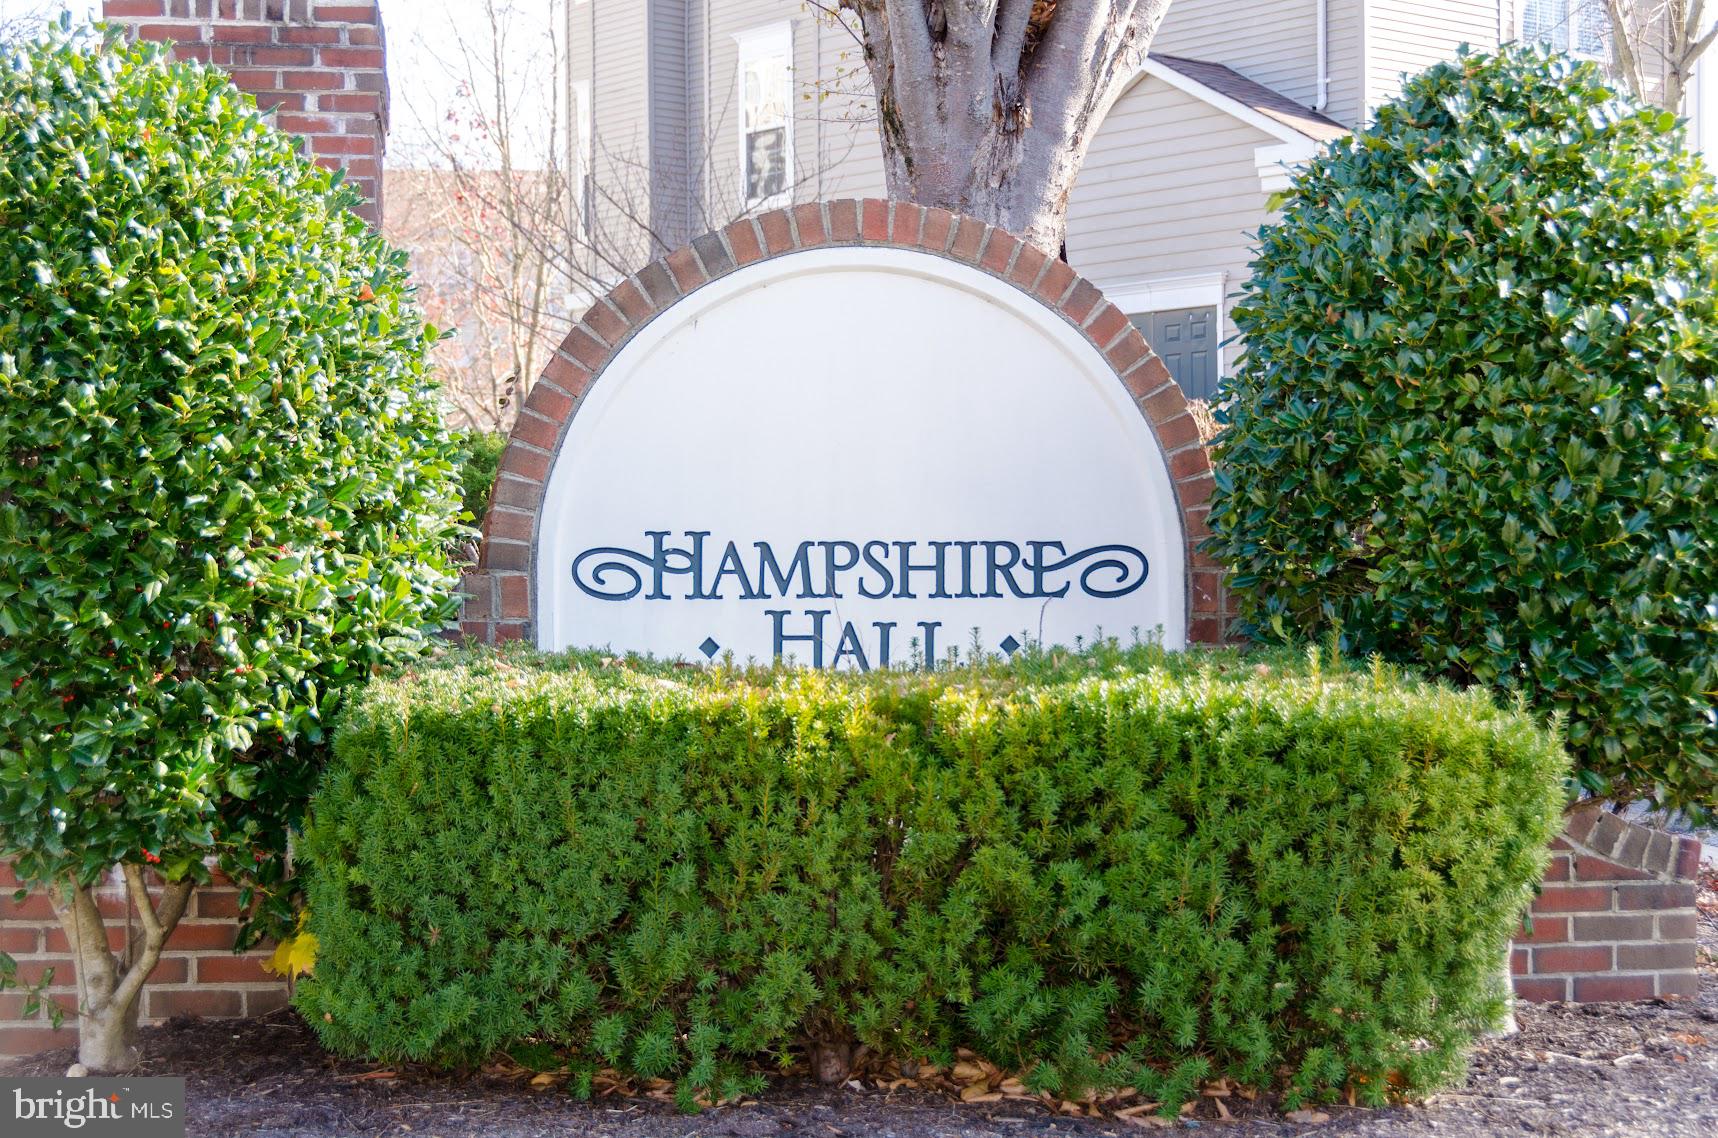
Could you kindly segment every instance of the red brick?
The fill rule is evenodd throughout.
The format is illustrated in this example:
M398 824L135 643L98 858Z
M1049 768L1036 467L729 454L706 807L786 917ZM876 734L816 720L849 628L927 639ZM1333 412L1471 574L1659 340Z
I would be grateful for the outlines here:
M890 240L897 245L913 246L919 243L924 213L923 208L915 204L906 202L895 202L891 225Z
M147 1012L151 1018L162 1018L180 1015L199 1017L226 1018L239 1016L243 1009L241 996L238 992L230 990L196 988L192 989L146 990Z
M1685 836L1681 840L1676 869L1677 877L1692 879L1698 875L1702 849L1702 843L1697 839Z
M350 92L325 93L318 95L318 108L322 110L355 113L380 114L382 102L379 92Z
M27 1055L52 1049L70 1046L76 1043L76 1028L70 1022L57 1031L46 1026L36 1027L0 1027L0 1055Z
M1567 1000L1568 996L1567 980L1560 978L1540 978L1523 976L1514 979L1514 990L1517 998L1525 1002L1542 1003Z
M857 203L852 199L841 199L828 203L830 240L838 242L851 242L858 238Z
M1079 279L1067 263L1059 259L1052 259L1045 270L1035 290L1037 295L1052 305L1061 305L1064 296Z
M1630 880L1650 880L1652 875L1640 870L1616 864L1608 859L1581 854L1576 856L1574 866L1575 879L1582 881Z
M382 69L385 64L384 50L379 47L324 47L318 55L318 63L326 67L355 70L362 69Z
M748 219L742 219L727 226L724 231L735 260L736 265L743 265L762 258L763 249L753 223Z
M1141 404L1149 420L1154 424L1167 422L1187 412L1186 401L1178 387L1171 385L1159 389L1155 394L1144 400Z
M289 1002L288 991L283 983L277 987L266 989L248 989L244 991L245 1009L244 1014L248 1017L261 1016L285 1007Z
M1087 326L1087 332L1093 342L1101 348L1111 343L1117 336L1130 327L1130 323L1125 315L1116 307L1106 302L1098 310Z
M1567 972L1572 973L1606 972L1611 970L1614 964L1612 949L1609 945L1559 945L1533 948L1533 971L1537 973Z
M500 580L501 604L501 616L508 620L524 620L530 617L530 600L528 578L521 576L505 577Z
M14 889L22 884L16 873L14 866L11 862L0 862L0 887L6 887L10 889Z
M1664 940L1695 940L1698 934L1698 923L1695 913L1666 913L1657 915L1657 936Z
M278 92L252 92L260 109L265 110L285 108L286 109L301 110L306 107L306 97L301 94Z
M1079 279L1072 292L1062 304L1061 308L1065 316L1077 325L1084 326L1086 320L1102 300L1101 294L1089 281Z
M314 19L319 23L337 22L377 23L378 13L376 4L317 4L314 11Z
M264 969L262 957L250 955L205 955L197 958L196 969L196 982L201 985L236 983L259 983L280 982L280 977Z
M46 895L40 892L28 893L21 903L13 900L14 889L8 889L0 893L0 920L52 921L56 919L51 905Z
M493 502L531 510L538 509L541 504L543 489L541 483L513 478L498 478L493 491Z
M1205 505L1208 501L1214 488L1214 478L1208 475L1198 479L1177 483L1177 495L1183 510Z
M1013 268L1009 275L1009 279L1026 288L1032 287L1049 256L1030 242L1023 242Z
M314 67L317 62L315 50L304 46L280 46L245 46L235 54L238 65L268 68L282 67L301 68ZM336 81L332 85L336 87L340 86L337 76L329 76Z
M283 130L298 134L335 133L338 129L339 125L336 119L323 116L312 115L295 112L284 112L276 115L276 126Z
M611 350L581 327L575 327L568 334L561 347L561 351L580 364L594 372L605 365Z
M332 27L295 27L289 26L276 29L280 41L285 43L318 45L327 44L338 44L341 39L340 29Z
M523 543L495 539L484 543L482 560L484 567L492 570L514 572L526 572L530 566L530 547Z
M591 333L612 347L618 345L630 331L631 325L612 307L604 300L599 300L585 313L581 322Z
M889 226L889 213L888 202L881 199L870 198L862 200L861 209L860 235L864 241L881 242L888 240Z
M1691 998L1697 996L1700 990L1700 975L1697 971L1683 973L1662 973L1657 978L1657 994L1662 997L1682 997Z
M531 414L521 414L516 421L513 431L513 436L534 446L547 450L552 450L558 437L559 429L558 424Z
M1606 1002L1639 1000L1652 998L1655 994L1654 979L1650 976L1590 976L1574 978L1574 1000L1578 1002Z
M475 620L461 620L460 625L460 635L469 641L482 644L492 643L491 626L487 621Z
M102 18L112 20L140 17L163 17L166 13L166 0L104 0L102 8Z
M1218 618L1207 616L1203 617L1195 616L1189 622L1189 640L1195 643L1208 645L1221 643L1221 622Z
M526 410L552 423L559 424L567 418L574 404L573 399L559 389L552 378L549 383L534 383L525 401Z
M921 247L936 251L945 250L956 219L949 211L933 207L925 209L921 229Z
M503 471L523 478L541 482L545 480L549 469L549 460L547 455L527 450L516 444L510 444L504 452L500 468Z
M1556 855L1549 860L1543 880L1550 883L1567 883L1571 878L1571 865L1570 858L1566 855Z
M374 155L379 149L378 139L357 135L337 135L314 135L309 137L311 148L315 154L355 155ZM346 169L351 170L350 163Z
M1124 373L1135 364L1146 358L1150 351L1143 338L1137 333L1122 337L1105 354L1108 361L1118 374Z
M1003 231L992 229L989 233L979 264L987 270L1000 276L1006 272L1020 243L1017 239Z
M152 42L175 42L196 41L199 37L196 26L168 24L140 24L133 26L132 31L137 39Z
M591 379L591 370L558 352L551 355L545 365L542 376L567 395L575 397L583 392Z
M1618 945L1616 949L1616 963L1619 970L1683 971L1695 969L1697 964L1696 944L1690 940L1671 944Z
M53 972L52 985L56 987L69 987L75 982L75 964L69 957L51 957L16 961L16 978L20 986L33 986L43 981L49 971Z
M1605 912L1611 910L1612 888L1604 886L1549 887L1533 901L1532 912L1577 913Z
M981 222L969 217L961 217L952 243L949 249L949 255L957 259L968 262L975 262L987 229Z
M503 623L495 625L495 640L497 644L525 639L525 625L521 623Z
M345 85L345 76L335 73L312 70L293 70L284 72L281 77L281 85L288 90L317 91L341 90Z
M222 22L207 26L212 41L217 43L241 45L270 43L274 41L274 29L267 26L259 26Z
M1630 941L1649 941L1655 939L1655 919L1653 914L1645 912L1630 913L1609 913L1577 914L1572 919L1572 937L1575 941L1588 943Z
M666 264L682 294L688 294L707 281L700 263L690 246L683 246L669 254L666 260Z
M1512 975L1518 976L1528 974L1531 970L1531 959L1529 950L1522 948L1513 949L1510 955L1510 970Z
M792 212L798 239L798 244L802 248L826 244L827 236L824 224L822 206L818 203L807 203L795 207Z
M761 232L765 248L772 255L785 252L792 248L792 235L788 220L788 216L785 211L776 210L764 214L757 219L758 228Z
M38 951L39 935L38 929L23 927L0 929L0 952L11 954L33 953Z
M1514 941L1519 944L1540 944L1561 942L1569 940L1569 923L1567 917L1535 917L1532 922L1532 929L1529 933L1524 925L1518 929Z
M636 327L648 319L655 311L654 306L631 280L623 280L609 294L607 298L628 322L631 326Z
M504 509L496 509L491 511L487 520L486 537L502 540L529 542L533 536L535 515L530 513L522 513Z
M1696 888L1692 882L1677 884L1625 884L1616 887L1617 908L1621 910L1652 910L1692 908L1695 902Z
M1207 456L1198 447L1177 452L1171 456L1169 464L1172 480L1176 482L1198 477L1208 472L1210 468Z
M489 620L493 618L492 592L490 575L485 573L471 573L462 577L460 584L460 591L463 597L461 612L463 618L471 620Z
M1167 452L1200 440L1198 425L1190 413L1184 413L1163 423L1155 424L1159 443Z
M194 923L182 921L169 937L167 943L168 949L230 949L234 943L236 927L229 923Z

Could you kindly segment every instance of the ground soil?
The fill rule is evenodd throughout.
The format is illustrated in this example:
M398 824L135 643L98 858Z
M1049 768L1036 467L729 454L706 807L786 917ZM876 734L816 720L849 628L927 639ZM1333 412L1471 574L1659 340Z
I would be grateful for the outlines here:
M621 1134L643 1138L820 1138L871 1135L887 1138L982 1138L1118 1136L1143 1132L1143 1119L1077 1118L1053 1113L1030 1100L967 1104L925 1091L829 1088L798 1079L777 1080L758 1101L687 1116L652 1098L617 1095L580 1103L557 1085L533 1090L529 1073L496 1069L462 1076L340 1060L323 1053L304 1024L289 1011L252 1021L178 1020L146 1031L144 1074L185 1074L191 1135L257 1138L392 1135L501 1138ZM1519 1008L1520 1035L1486 1041L1476 1049L1467 1082L1424 1103L1378 1111L1331 1106L1317 1122L1290 1122L1263 1100L1222 1099L1234 1122L1219 1121L1216 1100L1207 1098L1173 1129L1214 1131L1226 1138L1310 1134L1365 1138L1435 1135L1445 1138L1489 1138L1498 1134L1711 1138L1718 1133L1718 894L1708 892L1702 920L1703 983L1697 999L1609 1005L1527 1005ZM2 1074L61 1074L73 1058L62 1050L0 1067Z

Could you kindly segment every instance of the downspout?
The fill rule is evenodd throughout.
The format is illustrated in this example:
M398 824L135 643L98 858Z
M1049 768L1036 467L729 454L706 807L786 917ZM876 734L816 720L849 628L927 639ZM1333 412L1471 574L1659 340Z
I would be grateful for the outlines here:
M1316 46L1317 66L1314 111L1323 112L1328 104L1329 70L1329 53L1327 20L1328 12L1328 0L1317 0L1316 29Z

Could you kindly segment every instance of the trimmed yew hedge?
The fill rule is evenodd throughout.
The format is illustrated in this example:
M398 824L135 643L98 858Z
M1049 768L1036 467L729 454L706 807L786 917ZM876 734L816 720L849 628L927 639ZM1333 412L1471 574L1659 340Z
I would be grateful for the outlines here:
M1289 656L1187 655L1102 647L1086 654L964 669L851 677L803 671L678 670L585 657L477 656L370 685L346 712L303 841L318 962L295 1001L327 1045L338 1052L456 1064L529 1040L565 1049L576 1075L604 1066L676 1081L685 1099L748 1089L747 1065L813 1041L943 1061L965 1045L1054 1094L1130 1084L1171 1111L1209 1077L1282 1086L1292 1102L1354 1090L1366 1102L1439 1083L1459 1071L1466 1044L1500 1014L1503 948L1540 874L1560 813L1565 760L1555 736L1523 713L1378 667L1360 672Z

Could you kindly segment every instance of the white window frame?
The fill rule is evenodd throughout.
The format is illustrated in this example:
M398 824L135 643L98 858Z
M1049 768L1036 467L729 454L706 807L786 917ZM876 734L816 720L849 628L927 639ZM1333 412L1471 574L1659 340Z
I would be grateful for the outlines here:
M574 171L574 192L576 219L579 233L588 234L594 227L594 118L592 102L592 85L589 79L571 80L570 87L574 103L572 123L576 167Z
M794 63L792 21L785 20L734 34L738 49L735 77L736 91L736 140L740 196L747 210L768 210L791 204L793 193L795 116L793 99ZM747 63L769 56L785 56L788 88L785 109L784 170L783 189L779 193L756 199L751 198L748 192L748 154L745 115L744 75Z
M1574 58L1590 60L1606 65L1610 64L1610 53L1609 36L1615 34L1614 29L1609 30L1603 47L1596 53L1579 50L1577 46L1574 23L1579 8L1590 6L1598 7L1601 0L1559 0L1563 4L1565 13L1563 20L1570 33L1570 46L1560 50ZM1526 42L1525 23L1528 5L1533 0L1522 0L1514 6L1514 38L1519 42Z
M1106 286L1101 289L1108 300L1130 318L1159 312L1206 307L1214 308L1217 319L1216 369L1219 378L1229 375L1225 330L1227 319L1226 301L1228 272L1219 271L1209 273L1160 275L1136 281Z

